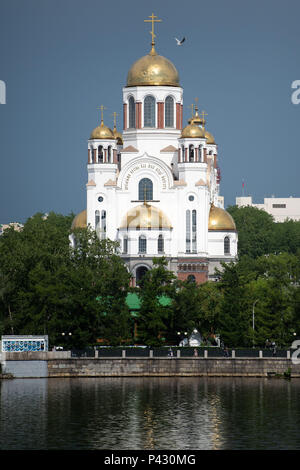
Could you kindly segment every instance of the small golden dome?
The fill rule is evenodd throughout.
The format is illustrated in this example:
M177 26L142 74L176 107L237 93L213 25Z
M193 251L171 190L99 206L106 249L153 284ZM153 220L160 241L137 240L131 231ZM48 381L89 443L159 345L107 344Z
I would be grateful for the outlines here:
M205 137L207 140L207 144L215 144L215 141L213 135L207 131L205 131Z
M91 134L90 139L101 139L106 140L115 139L115 137L112 130L103 123L103 121L101 121L101 124L93 130Z
M170 222L167 216L158 208L152 206L146 203L133 207L129 210L122 220L120 227L122 229L138 229L136 228L145 229L171 229L172 227Z
M204 138L204 134L203 129L198 126L192 122L192 123L186 126L182 131L181 138Z
M117 144L119 145L123 145L123 140L122 135L121 133L117 131L116 127L114 127L113 130L113 134L116 140L117 140Z
M234 221L231 215L225 210L221 208L211 205L210 211L209 215L208 230L225 231L236 231L236 226Z
M88 211L84 210L83 211L76 215L73 220L72 222L71 229L72 230L80 228L86 228L87 226L87 212Z
M137 60L130 69L127 76L127 87L140 86L172 86L179 87L179 76L177 70L171 61L170 61L164 57L157 54L154 47L149 54Z

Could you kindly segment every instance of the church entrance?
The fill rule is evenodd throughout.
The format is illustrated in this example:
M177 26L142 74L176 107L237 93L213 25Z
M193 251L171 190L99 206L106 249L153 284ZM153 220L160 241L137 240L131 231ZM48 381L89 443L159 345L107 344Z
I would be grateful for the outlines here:
M142 286L143 283L143 279L148 270L148 268L144 266L141 266L136 269L136 285L138 286Z

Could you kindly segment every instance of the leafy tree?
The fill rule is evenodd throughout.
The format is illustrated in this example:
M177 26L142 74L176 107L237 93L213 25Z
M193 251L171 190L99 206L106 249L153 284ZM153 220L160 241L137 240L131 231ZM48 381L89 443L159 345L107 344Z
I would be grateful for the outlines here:
M153 258L153 268L146 273L143 280L142 288L138 291L141 302L140 316L138 324L138 334L139 340L150 346L158 346L163 344L163 335L168 335L169 326L171 321L172 311L172 306L164 305L159 301L162 296L168 296L171 300L174 296L174 284L175 276L172 271L167 270L167 261L163 258Z
M238 252L239 256L246 255L250 257L255 258L264 254L268 254L274 252L274 227L275 223L271 215L266 212L255 207L247 206L243 207L231 206L226 209L232 216L235 222L238 234Z
M0 240L0 313L2 333L27 334L48 334L52 344L62 343L62 333L71 333L65 346L82 347L94 343L99 336L104 335L113 342L117 342L122 337L127 335L129 313L125 304L125 300L129 285L129 274L121 259L116 253L118 244L107 240L99 241L94 231L79 229L76 234L77 243L75 249L71 249L68 236L73 216L67 217L51 213L46 217L38 213L26 222L22 231L18 233L12 229L5 231ZM96 299L99 297L106 300L100 301Z

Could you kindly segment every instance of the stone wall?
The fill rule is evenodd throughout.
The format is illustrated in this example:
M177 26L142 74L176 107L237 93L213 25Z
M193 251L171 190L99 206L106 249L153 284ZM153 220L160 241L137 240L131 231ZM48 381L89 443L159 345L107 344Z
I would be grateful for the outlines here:
M283 374L290 368L292 377L300 377L300 364L293 364L291 359L275 357L265 358L227 358L223 357L217 358L190 357L186 358L180 357L171 357L109 358L72 358L70 351L60 352L22 353L2 353L1 362L3 374L11 374L15 377L117 377L125 377L168 376L172 377L181 376L217 376L264 377L277 374Z
M49 377L76 376L135 376L205 376L232 376L265 377L274 374L283 374L290 368L293 377L300 377L300 365L293 365L290 359L280 358L266 358L262 359L258 358L225 358L220 358L130 358L106 358L98 359L80 358L65 360L52 360L48 361L48 369Z

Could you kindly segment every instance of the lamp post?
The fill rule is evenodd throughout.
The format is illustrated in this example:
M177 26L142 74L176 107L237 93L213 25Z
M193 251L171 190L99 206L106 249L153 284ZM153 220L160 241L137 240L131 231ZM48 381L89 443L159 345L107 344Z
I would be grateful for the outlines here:
M252 309L252 321L253 337L253 349L254 347L254 340L255 324L255 306L259 299L256 299L253 304Z
M71 337L72 335L72 333L71 332L67 333L63 332L60 334L62 334L64 341L66 338L66 343L67 341L66 336L67 336Z

